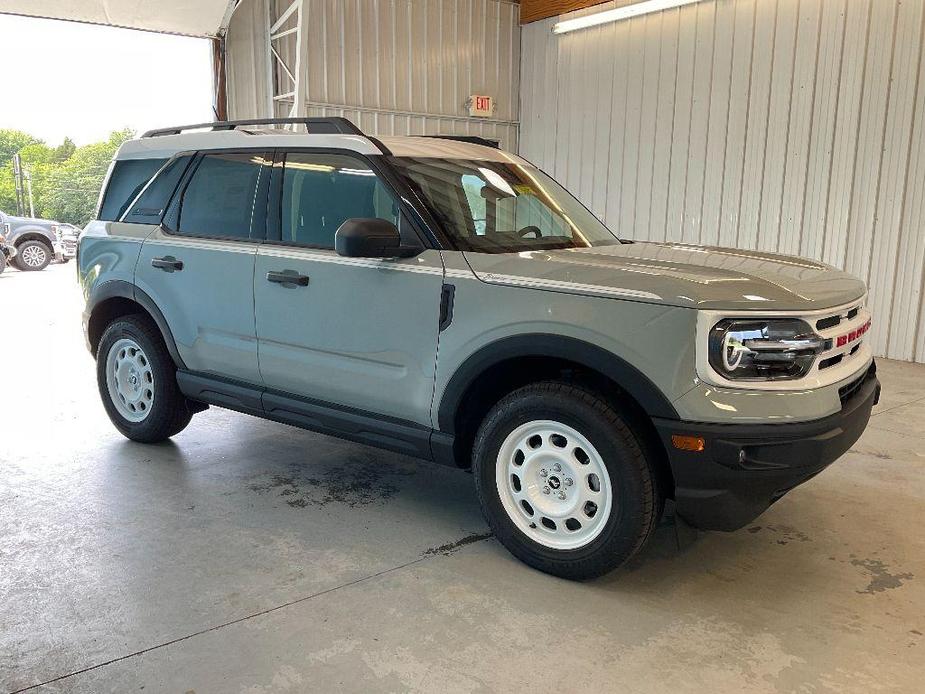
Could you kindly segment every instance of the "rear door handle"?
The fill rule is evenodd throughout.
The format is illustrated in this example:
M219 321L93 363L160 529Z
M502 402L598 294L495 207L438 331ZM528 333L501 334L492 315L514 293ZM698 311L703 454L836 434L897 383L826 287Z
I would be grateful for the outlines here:
M182 261L177 259L169 255L159 258L152 258L151 265L156 268L159 268L167 272L181 271L183 269L184 265Z
M297 286L304 287L309 285L309 276L300 274L291 270L286 270L282 271L270 271L266 273L266 278L269 282L281 284L286 287L293 288Z

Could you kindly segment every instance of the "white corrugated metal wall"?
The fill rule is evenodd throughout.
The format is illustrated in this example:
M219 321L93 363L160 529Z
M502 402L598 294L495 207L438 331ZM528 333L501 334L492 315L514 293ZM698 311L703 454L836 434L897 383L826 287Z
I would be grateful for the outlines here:
M874 348L879 355L925 363L925 303L922 296L925 259L925 57L923 42L925 0L708 0L685 7L563 35L551 35L552 19L522 28L521 153L554 175L622 235L639 239L679 241L770 250L816 258L852 272L868 281L875 319Z
M505 0L304 0L303 23L308 35L308 52L304 74L307 79L307 110L309 115L345 115L371 134L472 134L498 140L507 148L516 150L518 129L520 40L519 5ZM228 34L229 113L234 118L269 116L266 48L267 0L245 0L233 16ZM495 97L495 113L491 119L469 118L465 102L471 94L486 94ZM295 54L295 33L280 40L280 54L288 60ZM290 0L268 0L275 3L273 16L280 16ZM277 116L287 115L291 101L277 104Z
M226 36L226 79L229 117L239 119L269 117L271 100L267 48L268 34L266 0L244 0L236 9L228 28Z

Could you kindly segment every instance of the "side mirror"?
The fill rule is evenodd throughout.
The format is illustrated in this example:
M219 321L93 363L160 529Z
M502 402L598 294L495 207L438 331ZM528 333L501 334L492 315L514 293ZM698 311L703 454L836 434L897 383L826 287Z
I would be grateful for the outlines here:
M376 218L353 218L345 221L335 232L335 249L338 254L345 257L378 258L410 257L419 254L422 249L416 246L402 246L399 229L391 222Z

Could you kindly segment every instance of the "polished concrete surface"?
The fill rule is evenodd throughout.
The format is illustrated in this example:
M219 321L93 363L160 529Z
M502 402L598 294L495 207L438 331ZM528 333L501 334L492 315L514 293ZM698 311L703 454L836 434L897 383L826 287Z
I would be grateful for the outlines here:
M866 434L850 453L823 474L790 494L747 528L733 534L701 533L689 538L666 517L650 547L629 567L594 582L578 585L537 573L516 562L487 532L476 503L471 475L221 410L203 412L174 442L150 447L126 441L110 426L98 398L92 361L82 346L79 299L72 264L25 275L10 269L0 277L2 385L0 389L0 691L48 683L43 690L88 692L515 691L727 692L922 691L925 654L925 366L881 361L884 398Z

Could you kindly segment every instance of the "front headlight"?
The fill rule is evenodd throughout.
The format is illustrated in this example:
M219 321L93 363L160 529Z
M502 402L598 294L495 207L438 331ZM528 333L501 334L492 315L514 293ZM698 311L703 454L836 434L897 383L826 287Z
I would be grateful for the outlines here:
M709 333L709 363L716 372L727 379L759 381L796 379L806 375L812 367L817 357L825 348L826 341L814 332L806 322L798 319L727 319L716 324Z

